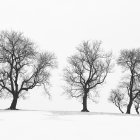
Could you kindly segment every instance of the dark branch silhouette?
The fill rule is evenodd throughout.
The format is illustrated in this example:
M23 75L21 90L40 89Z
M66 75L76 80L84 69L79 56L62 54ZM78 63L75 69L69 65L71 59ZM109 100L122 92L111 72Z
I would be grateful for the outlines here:
M129 114L131 113L131 108L133 104L135 99L140 95L140 71L139 73L140 69L140 49L135 49L129 50L125 49L127 50L122 50L119 57L117 61L118 65L122 66L127 74L127 78L125 80L127 90L126 94L127 93L129 100L128 102L127 109L126 113Z
M56 65L56 60L55 55L47 52L42 53L38 53L35 49L35 44L27 38L24 37L22 33L17 32L13 31L10 32L6 31L2 31L0 34L0 67L1 65L0 74L0 86L1 96L8 95L12 95L13 99L10 109L14 110L16 107L18 98L24 96L25 92L37 86L46 85L49 83L49 78L50 74L49 69L55 67Z
M121 111L119 112L124 113L123 108L127 106L127 101L125 95L122 91L122 89L121 91L119 87L118 89L112 90L108 100L110 100L108 101L112 103Z
M101 42L95 41L96 42L92 42L86 41L88 42L83 42L77 49L77 54L73 55L70 57L68 59L69 66L65 68L64 73L64 78L68 85L66 89L70 96L72 97L79 98L81 97L83 101L83 107L82 111L84 112L88 112L87 105L87 98L93 99L92 97L94 93L93 90L94 90L98 87L97 86L102 84L105 80L107 76L107 75L110 71L111 65L110 66L111 58L111 53L107 54L103 53L100 48Z

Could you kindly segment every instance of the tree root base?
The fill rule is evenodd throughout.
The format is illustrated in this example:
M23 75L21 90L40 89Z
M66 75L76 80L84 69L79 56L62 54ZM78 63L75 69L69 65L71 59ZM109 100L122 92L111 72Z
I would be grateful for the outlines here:
M8 108L5 110L18 110L20 109L12 108Z
M81 112L89 112L89 110L85 109L87 110L81 110Z

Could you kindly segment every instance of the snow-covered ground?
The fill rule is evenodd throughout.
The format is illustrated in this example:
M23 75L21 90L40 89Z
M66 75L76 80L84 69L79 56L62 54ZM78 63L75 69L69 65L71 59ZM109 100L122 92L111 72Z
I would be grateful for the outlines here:
M0 140L136 140L140 139L140 132L139 134L140 126L140 116L134 115L125 115L105 113L85 113L77 112L55 111L32 111L22 110L13 111L5 110L1 110L0 113Z

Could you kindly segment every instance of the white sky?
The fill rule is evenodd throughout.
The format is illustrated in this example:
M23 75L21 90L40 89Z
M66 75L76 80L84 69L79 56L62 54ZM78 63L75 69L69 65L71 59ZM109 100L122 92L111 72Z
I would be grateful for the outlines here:
M20 31L24 32L24 35L31 38L32 40L36 42L40 50L44 50L53 51L56 55L58 59L59 66L57 70L53 71L52 84L53 85L52 90L53 98L50 102L43 94L39 95L39 90L32 90L37 93L33 95L26 100L18 102L18 107L30 109L64 110L81 110L82 104L75 100L67 100L65 96L59 96L63 93L62 84L62 70L66 63L66 58L71 55L75 51L75 47L79 44L84 40L102 40L103 42L102 46L104 50L112 50L115 56L120 49L127 48L140 47L140 21L139 17L140 13L140 4L139 0L0 0L0 30L13 30ZM107 81L107 84L103 86L100 95L100 102L96 105L89 101L89 109L92 111L108 111L113 112L118 110L111 105L107 103L107 99L111 88L116 86L119 79L120 71L114 68L114 72L110 75ZM4 108L8 106L10 102L2 100L0 106L4 107Z

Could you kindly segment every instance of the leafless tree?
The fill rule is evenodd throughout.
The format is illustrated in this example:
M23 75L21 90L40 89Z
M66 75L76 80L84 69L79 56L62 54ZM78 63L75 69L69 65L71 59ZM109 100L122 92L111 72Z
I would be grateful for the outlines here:
M133 49L129 50L125 49L120 52L120 55L117 61L118 65L122 66L124 68L124 72L128 73L127 74L127 88L128 92L127 93L129 97L129 102L128 104L126 113L129 114L130 114L132 105L133 105L135 99L139 96L140 92L140 49Z
M124 113L123 108L126 107L127 103L126 101L125 94L121 91L120 91L119 87L118 89L112 90L108 100L110 100L108 101L112 103L122 112L120 113Z
M85 41L78 47L77 48L77 53L68 58L68 61L69 65L65 68L64 73L64 78L68 85L66 87L68 95L69 95L72 97L78 98L82 98L83 106L82 112L88 112L87 105L87 98L89 98L93 100L94 94L95 89L104 82L107 76L110 71L111 67L111 58L112 54L110 53L106 54L100 49L101 42L97 41L89 42L91 41Z
M54 55L48 52L40 53L37 52L35 48L36 46L31 40L27 38L21 33L13 31L2 31L0 34L0 87L1 97L5 96L12 96L13 100L9 109L15 110L16 108L18 98L24 96L24 95L28 90L32 89L37 86L46 85L50 82L49 81L50 71L49 73L50 68L54 68L56 65L56 59Z

